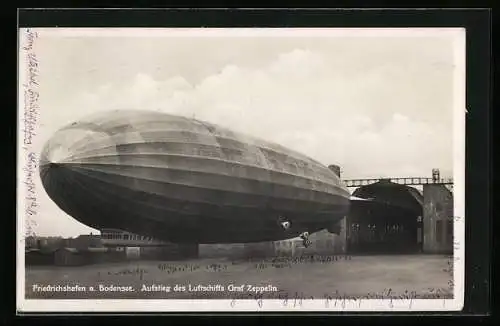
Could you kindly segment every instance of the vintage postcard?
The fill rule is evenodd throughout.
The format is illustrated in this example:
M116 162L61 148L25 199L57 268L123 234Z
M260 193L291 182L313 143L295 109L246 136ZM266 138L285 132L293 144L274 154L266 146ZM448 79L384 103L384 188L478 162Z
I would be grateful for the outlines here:
M464 299L464 248L465 90L465 29L451 28L386 29L294 28L279 29L73 28L24 28L19 30L18 182L17 249L17 305L19 312L236 311L421 311L461 310Z

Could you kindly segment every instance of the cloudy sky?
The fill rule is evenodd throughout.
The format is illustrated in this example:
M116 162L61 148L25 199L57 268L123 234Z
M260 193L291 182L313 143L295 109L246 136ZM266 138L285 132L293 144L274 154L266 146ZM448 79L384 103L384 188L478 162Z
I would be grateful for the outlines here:
M39 62L41 117L34 147L37 152L57 129L86 115L105 110L125 108L151 109L195 117L278 143L301 152L325 164L341 164L343 178L357 178L391 176L430 176L432 168L440 168L442 175L451 176L453 165L453 82L455 71L454 32L436 30L414 33L410 30L395 32L358 31L326 33L300 32L274 33L179 31L175 33L155 30L126 32L109 30L96 32L40 29L33 48ZM37 234L72 236L92 231L65 214L49 199L38 179L38 199Z

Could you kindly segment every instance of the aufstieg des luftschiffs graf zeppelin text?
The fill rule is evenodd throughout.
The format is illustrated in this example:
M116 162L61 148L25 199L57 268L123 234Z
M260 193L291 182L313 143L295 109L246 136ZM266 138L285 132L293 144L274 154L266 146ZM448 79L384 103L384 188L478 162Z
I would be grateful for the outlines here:
M255 293L274 292L278 292L278 288L272 285L260 286L253 285L249 284L229 284L228 286L224 286L220 284L214 284L204 285L200 284L192 285L194 284L181 285L177 284L172 287L172 286L157 284L153 284L149 285L143 284L140 292L226 292L250 292Z

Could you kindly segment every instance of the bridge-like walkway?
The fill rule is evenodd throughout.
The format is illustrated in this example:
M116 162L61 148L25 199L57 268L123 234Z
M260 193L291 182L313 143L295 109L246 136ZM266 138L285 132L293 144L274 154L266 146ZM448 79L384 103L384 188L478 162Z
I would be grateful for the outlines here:
M414 186L433 184L453 185L453 178L440 178L440 179L425 177L397 177L395 178L379 178L357 179L351 179L343 180L344 184L348 187L358 187L367 185L382 181L386 181L403 185Z

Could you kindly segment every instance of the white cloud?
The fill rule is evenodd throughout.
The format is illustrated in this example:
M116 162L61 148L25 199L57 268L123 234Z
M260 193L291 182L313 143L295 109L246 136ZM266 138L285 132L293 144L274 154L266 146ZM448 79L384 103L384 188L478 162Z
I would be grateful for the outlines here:
M296 49L291 52L280 54L277 60L272 63L269 68L269 71L277 76L288 78L299 78L310 77L310 76L321 72L321 68L324 64L322 56L309 50L300 49Z
M182 76L174 76L165 80L155 80L150 76L140 73L131 83L120 86L106 85L96 94L85 94L74 100L74 105L89 108L93 111L121 108L133 108L148 109L191 116L230 127L235 130L276 142L302 152L326 164L339 163L349 176L362 176L386 174L405 175L416 173L428 175L431 167L451 167L451 133L447 125L441 129L432 124L416 120L397 111L398 107L414 105L407 99L433 95L435 90L420 88L412 94L411 89L421 78L418 70L403 71L394 67L384 66L350 78L347 70L336 74L331 65L322 55L308 50L296 49L290 52L279 55L276 60L258 70L229 64L217 73L204 78L197 84L191 85Z

